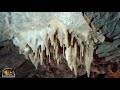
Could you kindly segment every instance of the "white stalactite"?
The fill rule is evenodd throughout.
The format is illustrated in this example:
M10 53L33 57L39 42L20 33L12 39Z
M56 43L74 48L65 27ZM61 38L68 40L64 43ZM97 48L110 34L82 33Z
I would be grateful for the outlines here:
M90 74L90 69L93 58L94 46L94 42L92 38L89 38L91 30L87 23L84 19L81 13L80 12L80 17L77 19L81 19L80 24L82 25L78 28L74 29L70 28L61 21L57 19L50 20L46 26L38 28L36 26L35 30L31 30L19 31L15 38L13 39L13 43L17 46L19 46L19 52L24 54L28 60L29 57L31 61L35 66L37 69L39 62L42 66L44 57L43 53L45 50L46 48L46 55L48 58L50 63L50 54L54 54L54 59L58 60L57 61L58 66L59 64L62 56L65 56L66 60L68 65L71 70L74 70L75 75L77 76L77 62L78 58L77 53L79 52L80 54L80 62L79 64L84 61L85 62L86 70L89 78ZM80 51L78 51L77 45L78 46L80 47ZM60 52L60 48L63 48L62 52ZM76 36L79 35L80 37ZM24 53L23 52L24 50Z

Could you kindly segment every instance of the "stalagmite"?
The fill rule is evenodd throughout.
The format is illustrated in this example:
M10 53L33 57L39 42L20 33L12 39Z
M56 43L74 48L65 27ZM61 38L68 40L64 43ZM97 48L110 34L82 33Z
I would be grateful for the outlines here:
M13 43L20 48L19 49L20 54L25 54L27 60L29 58L33 64L34 64L36 69L37 69L39 62L41 66L42 64L43 66L44 54L43 56L44 51L45 53L48 58L48 59L50 63L51 57L52 53L53 55L55 60L57 60L57 62L58 66L61 60L61 57L65 57L69 68L70 68L72 72L74 69L74 73L77 77L77 67L79 63L85 62L86 69L88 77L90 76L90 69L93 58L94 48L95 44L93 40L95 39L93 38L98 36L90 36L95 34L91 34L92 30L87 23L82 15L82 13L76 13L72 12L74 17L74 13L76 18L76 15L78 15L78 19L74 21L72 21L69 14L72 14L72 13L67 12L62 14L64 15L65 14L69 16L67 16L63 17L56 13L56 18L48 20L45 25L41 23L41 28L38 24L38 27L37 24L33 26L34 28L31 29L18 32L20 34L16 34L13 40ZM72 28L74 27L74 22L76 26L76 28ZM80 50L78 50L78 46L79 46ZM29 16L29 13L26 15ZM51 15L53 14L55 13L51 13ZM80 53L79 55L78 57L78 53ZM64 49L62 50L59 49ZM30 26L32 27L32 25ZM81 58L78 58L79 57Z

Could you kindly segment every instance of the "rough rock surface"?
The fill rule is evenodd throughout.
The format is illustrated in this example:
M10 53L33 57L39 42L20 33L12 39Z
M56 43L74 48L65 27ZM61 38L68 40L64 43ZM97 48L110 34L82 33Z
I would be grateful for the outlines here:
M10 33L11 33L10 23L11 23L10 13L6 12L1 12L0 15L0 42L10 39L11 39Z
M105 57L107 61L108 60L112 60L116 58L118 58L116 59L120 58L120 53L119 55L120 51L120 12L84 12L84 16L85 15L89 18L89 22L91 26L94 25L95 29L102 32L105 36L106 37L104 42L102 44L98 45L98 46L95 53L98 54L99 57Z

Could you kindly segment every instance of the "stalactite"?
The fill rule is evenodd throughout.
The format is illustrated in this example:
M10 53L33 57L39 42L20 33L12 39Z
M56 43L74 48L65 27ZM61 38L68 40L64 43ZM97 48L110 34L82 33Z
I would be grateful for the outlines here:
M40 28L39 28L35 30L28 30L21 32L19 32L13 40L13 43L18 46L19 46L19 52L20 54L24 53L27 60L29 58L33 64L34 64L36 69L37 69L39 62L41 66L42 64L43 66L43 59L44 61L43 52L46 51L45 53L49 60L50 63L51 58L51 54L53 54L55 60L57 60L57 64L59 65L61 60L61 58L63 55L66 59L68 66L71 70L72 72L74 69L74 73L77 77L77 67L79 63L79 65L83 62L85 62L86 69L88 77L90 76L90 69L93 58L94 48L94 43L93 39L89 37L91 34L89 32L90 27L85 28L85 29L89 28L87 29L89 30L78 33L73 33L78 31L80 30L74 31L76 30L71 30L66 26L60 22L59 22L56 20L52 20L48 23L48 27ZM79 36L78 38L76 34L79 34ZM78 47L79 45L79 49L78 51ZM64 50L61 50L62 49Z

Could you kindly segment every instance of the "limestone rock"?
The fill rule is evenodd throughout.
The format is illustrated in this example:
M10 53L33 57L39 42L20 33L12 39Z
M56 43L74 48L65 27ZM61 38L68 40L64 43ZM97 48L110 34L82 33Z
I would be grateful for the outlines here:
M10 13L8 12L0 12L0 42L10 39L9 40L11 39L11 34L10 36L11 32L10 24L11 22Z
M99 44L96 50L95 54L98 54L99 57L109 57L110 55L111 59L116 57L116 55L111 53L116 53L117 55L118 56L119 56L118 53L115 52L119 52L120 40L120 12L84 12L84 13L90 20L90 24L94 25L95 29L102 32L103 34L104 36L105 34L105 41L101 44ZM110 58L109 59L110 61Z

